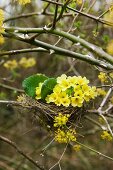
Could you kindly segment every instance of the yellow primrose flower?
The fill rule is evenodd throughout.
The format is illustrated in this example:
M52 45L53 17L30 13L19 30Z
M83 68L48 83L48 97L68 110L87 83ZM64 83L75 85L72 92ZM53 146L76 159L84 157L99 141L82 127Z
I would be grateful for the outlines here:
M66 80L67 76L64 74L63 74L59 77L57 77L57 82L58 84L62 84L62 80Z
M105 140L111 141L113 138L111 135L111 133L110 135L107 131L103 131L102 135L101 133L101 137L103 140L107 139Z
M76 83L77 85L77 76L71 76L73 77L70 76L66 78L68 79L67 80L70 86L74 87L75 85Z
M83 77L83 78L80 76L78 76L77 79L77 84L82 85L90 83L89 82L88 78L87 80L86 77Z
M59 93L57 94L61 93L62 89L60 85L58 84L54 87L53 92L55 93Z
M62 80L62 83L60 85L62 89L62 91L64 91L70 87L70 84L67 79Z
M60 99L61 104L66 107L69 107L70 103L70 99L67 97Z
M61 106L61 101L60 97L57 97L57 99L54 103L58 106Z
M46 99L46 102L48 100L49 104L51 102L55 102L58 98L58 97L57 93L53 93L49 95L48 95Z
M88 91L89 93L90 88L91 87L86 84L83 84L85 85L81 85L83 86L81 87L83 92L87 93Z
M3 66L8 69L11 70L13 70L17 68L18 66L18 64L16 60L8 60L10 61L6 61Z
M83 98L79 97L71 97L71 105L74 107L81 107L83 104Z
M107 82L108 77L107 77L106 73L102 72L100 72L99 76L98 74L98 78L99 78L101 82Z
M83 98L84 96L84 92L83 94L82 90L79 90L74 93L74 97L78 97Z

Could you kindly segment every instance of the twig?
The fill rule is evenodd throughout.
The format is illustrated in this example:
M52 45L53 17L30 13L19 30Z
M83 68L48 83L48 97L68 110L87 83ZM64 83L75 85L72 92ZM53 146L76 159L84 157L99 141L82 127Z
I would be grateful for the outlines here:
M85 55L77 53L67 50L63 48L57 47L41 41L37 40L31 41L27 38L27 40L25 37L17 35L18 34L11 33L9 34L3 34L7 37L19 40L20 41L27 42L25 43L31 44L37 46L39 46L48 50L50 50L50 54L58 54L64 56L75 58L80 60L85 61L93 65L99 66L105 69L109 69L109 70L113 69L113 66L111 64L107 63L104 62L97 59L90 57L92 56L86 55Z
M12 141L7 138L0 135L0 140L8 144L14 148L16 149L16 151L28 160L37 167L41 170L45 170L45 168L41 166L38 162L34 161L31 157L26 154L18 147L16 143Z
M2 83L0 83L0 86L4 88L5 88L16 91L20 92L24 92L24 90L20 89L7 85L6 85Z
M67 5L67 9L68 9L74 12L79 13L84 16L94 20L97 22L99 22L103 24L110 25L108 26L113 26L113 23L109 22L99 18L100 17L96 17L92 15L82 12L68 6ZM62 3L56 3L55 1L49 0L43 0L41 1L49 2L53 4L57 4L61 6L65 5Z
M79 43L86 48L91 51L95 53L96 55L97 53L97 56L103 59L112 64L113 64L113 57L105 52L104 50L103 52L103 49L91 43L90 43L83 39L79 37L63 31L49 29L45 27L43 28L27 28L11 27L4 27L6 31L7 32L9 33L3 35L6 36L12 37L11 34L12 33L13 33L13 38L17 38L15 37L13 32L17 31L16 32L16 34L17 36L17 33L29 34L30 33L40 33L40 34L42 33L51 34L63 37L69 40L74 43ZM32 41L31 43L33 43ZM21 39L22 41L22 38Z
M109 160L113 161L113 158L103 154L103 153L100 152L94 149L90 148L90 147L83 144L77 141L76 142L76 143L82 146L82 147L87 149L99 155L100 156L101 156L108 159Z

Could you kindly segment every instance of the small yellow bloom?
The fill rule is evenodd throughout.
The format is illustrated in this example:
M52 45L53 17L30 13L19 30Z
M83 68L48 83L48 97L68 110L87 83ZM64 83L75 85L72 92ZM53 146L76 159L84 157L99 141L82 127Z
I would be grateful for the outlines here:
M69 107L70 103L71 103L69 98L68 97L64 97L66 98L60 99L62 105L66 107Z
M60 127L66 125L67 121L68 123L69 114L65 115L64 115L61 113L59 113L58 116L55 116L54 121L54 127Z
M32 67L36 64L36 60L33 58L29 58L29 59L25 57L22 57L19 62L19 65L25 68L29 68Z
M18 1L20 5L25 5L32 2L30 1L32 0L16 0Z
M83 0L76 0L77 4L80 5L83 3Z
M81 107L83 104L83 98L79 97L71 97L71 105L74 107Z
M98 74L98 78L99 78L101 82L107 82L108 77L107 77L106 73L102 72L100 72L99 76Z
M82 145L77 144L73 146L74 151L78 152L79 150L80 152L81 146Z
M106 50L110 55L113 55L113 40L111 40L107 45ZM113 18L112 19L113 21Z
M64 74L63 74L59 77L57 77L57 82L58 84L62 84L62 80L66 80L67 76Z
M113 79L113 72L112 72L108 74L110 75L109 76Z
M55 132L55 141L59 142L60 143L68 143L72 141L73 142L77 141L76 140L76 136L75 138L76 132L74 129L65 130L61 130L60 128L56 131Z
M90 83L89 82L88 78L87 80L86 77L83 77L83 78L80 76L78 76L77 79L77 84L82 85Z
M101 88L97 88L97 92L98 96L105 96L106 95L106 91Z
M111 141L113 138L111 135L111 133L110 135L107 131L103 131L102 135L101 133L101 137L104 141L105 140Z
M58 94L61 93L62 89L61 86L59 86L58 84L54 87L53 92Z
M18 64L16 60L10 60L6 62L5 62L3 66L8 69L11 70L13 70L17 68L18 66Z

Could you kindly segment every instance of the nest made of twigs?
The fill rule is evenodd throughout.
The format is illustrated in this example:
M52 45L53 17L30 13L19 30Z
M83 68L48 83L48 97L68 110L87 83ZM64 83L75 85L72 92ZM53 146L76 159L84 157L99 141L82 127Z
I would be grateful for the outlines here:
M54 125L53 127L54 121L54 117L60 113L64 114L68 114L70 115L68 123L68 127L69 126L76 123L78 124L81 120L81 118L85 115L86 111L85 107L83 106L80 108L75 108L71 106L67 107L61 106L57 106L54 104L47 104L47 103L40 100L37 100L30 97L26 95L22 95L22 99L23 100L19 101L21 106L25 108L30 109L34 115L34 118L39 121L44 125L42 126L49 127L50 127L51 130L54 129Z

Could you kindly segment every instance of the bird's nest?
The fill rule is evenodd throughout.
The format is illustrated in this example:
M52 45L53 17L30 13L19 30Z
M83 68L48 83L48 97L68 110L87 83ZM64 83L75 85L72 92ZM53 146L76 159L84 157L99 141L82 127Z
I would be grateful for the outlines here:
M24 95L18 97L21 98L18 101L20 105L21 106L29 110L31 111L29 112L32 112L36 120L37 120L42 123L43 126L48 127L52 130L53 128L54 130L54 125L53 127L54 121L54 117L58 115L60 113L64 115L69 114L70 116L68 122L68 126L69 126L76 123L76 124L80 123L81 119L86 113L86 109L83 105L81 108L75 108L71 106L70 107L58 106L54 105L56 104L48 104L39 100L38 101L28 96Z

